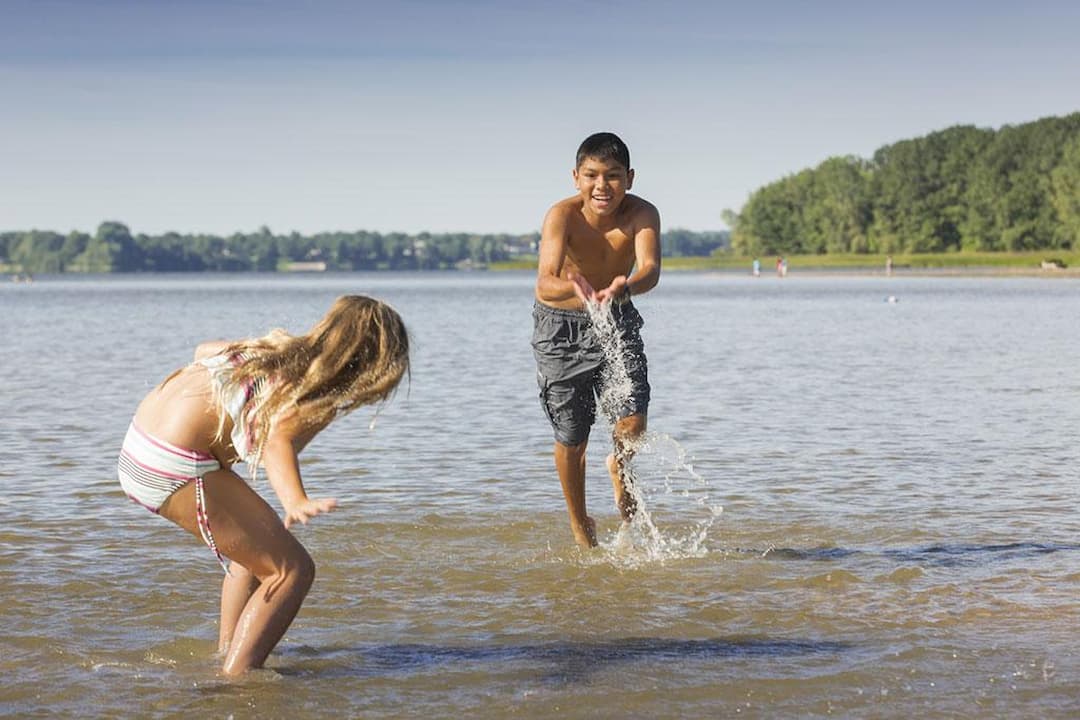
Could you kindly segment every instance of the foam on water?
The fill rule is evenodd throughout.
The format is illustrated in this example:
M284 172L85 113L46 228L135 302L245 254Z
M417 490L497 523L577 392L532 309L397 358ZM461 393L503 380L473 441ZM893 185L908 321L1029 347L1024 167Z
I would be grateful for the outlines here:
M722 511L722 506L710 499L711 489L707 480L696 472L686 451L671 435L648 431L631 443L614 451L621 457L624 483L636 502L637 510L631 522L624 522L614 537L601 543L605 560L623 566L634 566L645 563L703 556L708 552L706 543L709 530ZM625 344L616 324L610 303L587 302L586 309L606 360L603 371L599 403L601 414L613 427L621 409L631 397L632 385L627 365ZM657 518L662 518L663 532L657 522Z

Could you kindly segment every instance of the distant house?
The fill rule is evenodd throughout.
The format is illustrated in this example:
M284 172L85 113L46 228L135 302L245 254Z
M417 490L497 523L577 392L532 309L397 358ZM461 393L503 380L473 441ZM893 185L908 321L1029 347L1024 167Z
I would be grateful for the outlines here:
M283 264L282 271L287 272L323 272L327 270L326 261L294 261Z

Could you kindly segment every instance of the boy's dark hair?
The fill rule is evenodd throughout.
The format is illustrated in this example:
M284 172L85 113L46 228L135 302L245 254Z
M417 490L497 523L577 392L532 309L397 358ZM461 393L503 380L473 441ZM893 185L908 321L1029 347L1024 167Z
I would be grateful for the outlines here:
M586 158L593 158L604 162L614 161L622 165L627 170L631 168L629 151L625 143L614 133L606 132L601 132L588 136L578 148L575 167L580 167Z

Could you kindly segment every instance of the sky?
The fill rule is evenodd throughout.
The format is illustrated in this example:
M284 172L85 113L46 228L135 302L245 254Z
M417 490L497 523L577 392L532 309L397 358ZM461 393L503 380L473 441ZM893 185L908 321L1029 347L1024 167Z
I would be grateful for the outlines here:
M870 156L883 145L960 124L995 128L1080 111L1080 4L1071 0L906 2L761 0L757 2L432 0L0 0L0 230L92 231L104 220L123 221L135 234L252 232L265 225L276 233L333 231L515 233L537 232L548 206L574 192L571 174L577 145L593 131L614 131L627 142L636 174L633 191L658 205L665 229L721 230L724 209L738 210L756 188L837 155Z

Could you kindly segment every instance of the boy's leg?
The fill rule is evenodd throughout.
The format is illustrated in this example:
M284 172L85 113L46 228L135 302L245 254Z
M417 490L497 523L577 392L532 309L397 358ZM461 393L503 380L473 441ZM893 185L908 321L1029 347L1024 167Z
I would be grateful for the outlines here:
M585 464L587 440L577 445L567 445L556 441L554 448L554 458L569 513L571 528L578 545L587 548L597 546L594 520L587 515L585 493Z
M225 674L235 675L260 667L290 625L314 579L314 564L306 550L284 526L279 516L247 483L232 471L217 469L204 477L206 505L211 531L221 553L248 570L259 580L259 584L240 612L223 665ZM179 525L201 539L196 518L194 483L190 483L171 496L159 510L160 514Z
M625 417L617 421L613 429L613 438L614 452L607 457L606 465L613 484L616 505L624 521L631 521L637 509L637 503L634 493L631 489L633 480L626 468L632 458L636 448L636 444L646 429L647 418L643 413Z
M644 323L636 309L631 305L620 306L617 321L622 342L622 365L631 385L630 393L619 413L627 413L614 422L612 432L614 452L607 458L607 468L613 484L616 504L625 522L631 520L638 508L629 464L646 429L647 421L647 410L652 392L648 380L648 364L640 331Z

